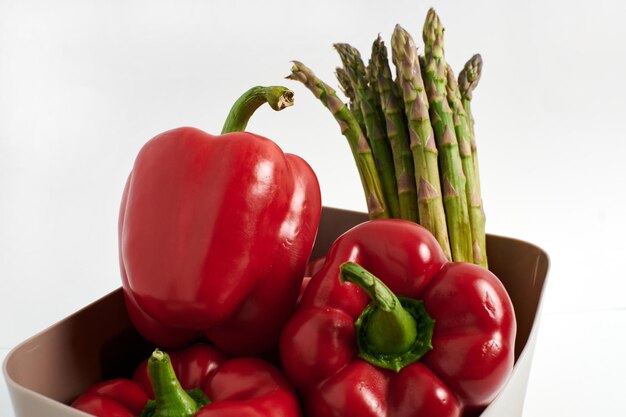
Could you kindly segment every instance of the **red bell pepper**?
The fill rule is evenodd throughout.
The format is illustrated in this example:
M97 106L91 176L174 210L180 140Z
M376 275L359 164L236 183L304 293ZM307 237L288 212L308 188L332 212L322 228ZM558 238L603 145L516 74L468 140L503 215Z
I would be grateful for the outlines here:
M169 354L157 350L137 368L132 379L116 379L100 383L90 388L72 403L72 407L99 417L191 417L297 417L301 415L298 400L291 386L283 375L269 363L253 358L226 359L220 351L207 344L197 344Z
M513 365L516 324L512 303L502 283L488 270L472 264L448 262L436 239L424 228L407 220L372 220L352 228L334 242L321 269L310 280L296 312L286 325L281 336L280 354L285 373L303 396L307 416L322 417L382 417L410 416L451 417L476 412L492 401L511 373Z
M284 153L272 140L250 133L235 131L243 129L254 110L267 100L277 110L291 103L291 91L283 87L256 87L249 91L234 105L220 136L212 136L200 130L188 127L171 130L158 135L144 145L137 157L123 194L119 219L119 244L122 281L129 314L134 326L149 341L166 348L181 347L204 335L225 352L235 355L263 355L276 346L281 328L292 312L300 289L305 267L316 236L321 210L321 198L317 178L309 165L298 156Z

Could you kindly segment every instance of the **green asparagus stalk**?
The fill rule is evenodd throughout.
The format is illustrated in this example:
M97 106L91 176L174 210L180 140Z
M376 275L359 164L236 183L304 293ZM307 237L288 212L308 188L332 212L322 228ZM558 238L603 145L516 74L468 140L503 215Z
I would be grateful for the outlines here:
M363 117L358 100L353 87L346 71L340 67L336 67L336 76L339 83L341 89L344 94L349 100L349 108L353 115L356 119L360 126L362 131L365 132L365 126Z
M472 157L472 152L470 144L470 134L467 116L462 103L459 89L456 78L454 76L452 68L448 64L447 69L447 96L448 102L453 112L453 117L462 165L463 171L466 178L466 185L465 190L468 203L468 208L473 248L473 261L474 263L487 268L486 242L485 229L485 218L482 206L482 200L477 185L477 180Z
M349 99L352 105L355 101L355 92L352 86L349 78L345 70L340 67L336 67L336 76L339 82L341 89L345 96Z
M463 172L454 125L453 116L446 97L446 88L447 80L444 54L443 27L435 11L431 8L427 14L423 32L423 39L425 44L424 69L426 89L429 101L431 122L434 129L436 142L440 153L439 163L441 171L443 196L453 261L473 262L471 231L465 187L466 179Z
M470 133L470 142L473 160L476 176L477 185L479 193L481 192L480 181L480 177L478 167L478 163L477 150L475 136L474 119L471 108L471 102L474 90L478 84L481 76L483 63L482 58L480 54L476 54L468 60L463 69L459 74L458 82L463 106L468 118Z
M451 259L451 250L442 197L438 164L438 153L429 116L428 104L415 44L409 33L397 24L392 35L392 59L396 67L397 75L397 82L400 87L407 119L411 153L413 158L418 197L418 207L420 224L428 229L436 238L447 256Z
M365 78L371 96L375 107L379 113L380 117L381 115L384 120L384 114L382 108L381 97L378 90L376 69L374 68L375 64L371 57L368 62L368 65L365 69Z
M371 149L357 121L348 108L337 96L335 90L318 78L310 69L300 62L294 60L290 75L285 78L299 81L305 85L331 112L340 126L342 133L347 139L354 157L364 190L368 209L370 219L389 218L389 211L383 195L381 182L377 172Z
M381 105L385 118L387 134L391 147L397 184L401 218L415 222L419 221L417 201L417 191L413 159L410 148L409 138L401 93L393 80L387 54L387 48L379 35L372 46L372 57L369 68L371 86L376 86L376 92L380 99Z
M366 128L367 137L369 141L383 189L383 193L389 210L389 216L395 218L400 217L399 203L397 187L394 173L393 160L390 147L387 139L383 116L376 106L367 82L365 67L359 52L353 47L347 44L338 43L334 45L341 58L344 68L351 82L361 108Z

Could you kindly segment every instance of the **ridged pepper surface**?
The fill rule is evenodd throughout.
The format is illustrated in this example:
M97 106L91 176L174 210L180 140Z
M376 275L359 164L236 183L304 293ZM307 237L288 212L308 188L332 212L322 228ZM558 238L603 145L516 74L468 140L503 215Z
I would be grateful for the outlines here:
M448 262L436 240L426 229L409 221L384 219L362 223L340 236L331 247L324 264L309 282L296 311L281 334L280 355L284 370L304 399L305 415L312 417L455 417L475 414L492 401L509 377L514 363L515 317L512 304L502 283L488 270L472 264Z
M105 381L94 385L72 402L72 407L98 417L257 417L299 417L301 413L297 397L288 381L275 367L259 359L253 358L226 359L222 352L207 344L196 344L169 354L157 350L136 369L132 379L120 378Z
M291 97L290 91L281 87L259 87L249 90L233 107L221 136L214 136L195 128L183 127L159 134L144 145L137 156L123 193L119 219L119 246L122 281L128 310L133 324L146 339L164 348L181 347L204 335L227 354L262 356L276 345L280 331L295 306L305 267L316 236L321 210L321 198L317 178L309 165L297 155L285 153L271 140L255 134L242 131L254 109L267 100L279 111Z

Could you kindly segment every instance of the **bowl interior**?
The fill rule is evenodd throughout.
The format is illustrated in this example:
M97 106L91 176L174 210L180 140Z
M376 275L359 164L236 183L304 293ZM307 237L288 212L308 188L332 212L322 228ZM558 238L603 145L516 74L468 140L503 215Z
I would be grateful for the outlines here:
M18 417L34 414L23 412L32 403L43 398L67 404L88 387L98 381L116 377L129 377L138 363L149 355L154 347L140 337L133 328L126 313L122 290L118 289L16 347L5 359L4 372ZM489 235L487 241L487 249L490 268L503 282L514 304L518 326L515 353L516 361L525 347L536 317L548 268L548 258L545 252L532 244L511 238ZM311 259L324 256L332 242L340 235L357 224L367 220L367 214L324 207L319 232ZM57 415L74 415L75 410L65 407Z

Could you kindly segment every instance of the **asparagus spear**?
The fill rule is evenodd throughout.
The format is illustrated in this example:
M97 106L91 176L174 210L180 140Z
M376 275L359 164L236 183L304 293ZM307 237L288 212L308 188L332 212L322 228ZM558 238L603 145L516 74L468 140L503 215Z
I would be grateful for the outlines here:
M349 108L352 113L356 119L360 126L362 131L365 132L365 126L362 113L360 109L360 106L357 101L359 99L356 95L350 80L347 73L343 68L337 67L336 70L336 76L339 82L339 84L344 94L349 100Z
M466 180L462 168L452 113L446 98L446 65L444 56L443 27L435 11L431 7L428 11L423 31L423 38L425 45L425 53L424 57L425 67L425 81L430 107L430 115L438 148L440 153L439 162L441 173L443 196L453 261L473 262L471 232L465 187Z
M481 76L483 62L480 54L476 54L468 60L463 69L459 75L458 82L462 99L463 106L468 118L470 133L470 142L472 153L473 161L475 169L477 185L479 193L481 192L478 165L477 151L475 137L474 120L471 109L471 102L473 94L473 91L477 86Z
M377 83L377 76L375 67L375 63L373 61L371 57L368 62L368 65L365 69L365 79L367 83L368 89L372 98L375 107L380 114L384 120L384 115L383 113L380 92L379 94Z
M425 91L415 44L409 33L397 24L392 35L392 59L395 64L397 73L397 82L400 87L407 119L410 139L410 147L414 163L418 197L418 206L420 223L434 235L447 256L451 259L451 252L442 197L438 165L438 153L428 111L428 101Z
M357 121L348 108L337 96L335 90L319 79L310 69L300 62L294 60L291 72L286 78L299 81L305 85L331 112L341 127L341 131L348 141L356 163L364 190L370 219L389 217L389 212L382 192L382 188L370 147Z
M409 143L409 139L401 93L392 78L387 55L387 48L379 35L372 45L372 56L369 68L371 86L376 86L376 92L380 99L381 105L385 118L387 134L391 147L397 184L401 218L408 220L418 222L417 190L414 173L414 165Z
M341 57L344 68L351 82L361 108L366 128L367 137L369 141L383 189L383 193L389 210L389 216L395 218L400 217L399 203L397 186L394 174L393 160L390 147L386 137L386 133L383 116L376 106L367 83L365 67L359 52L353 46L343 43L333 45Z
M467 116L461 100L461 96L457 82L454 76L452 68L448 64L447 69L447 96L448 102L453 112L453 119L458 142L463 171L466 178L466 185L465 190L468 203L468 208L473 248L473 261L474 263L487 268L486 244L485 229L485 218L483 210L481 197L477 187L477 179L474 167L470 142L470 134Z

